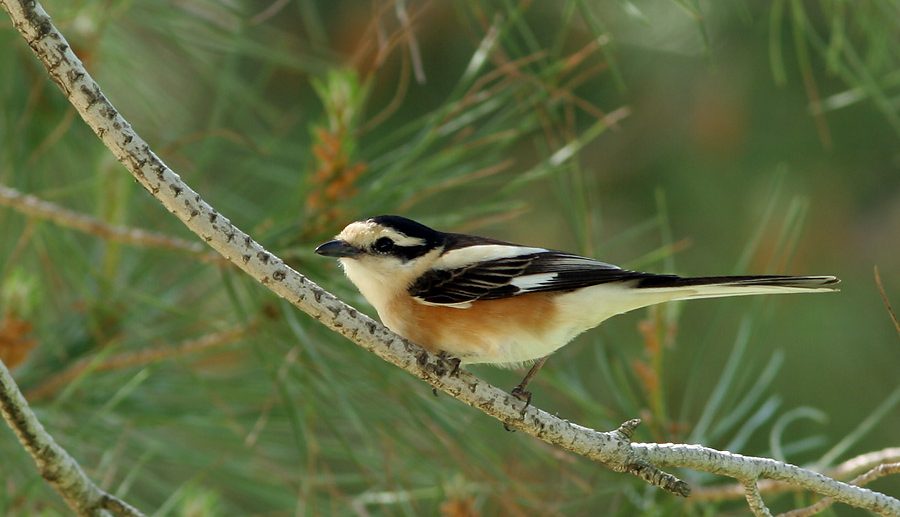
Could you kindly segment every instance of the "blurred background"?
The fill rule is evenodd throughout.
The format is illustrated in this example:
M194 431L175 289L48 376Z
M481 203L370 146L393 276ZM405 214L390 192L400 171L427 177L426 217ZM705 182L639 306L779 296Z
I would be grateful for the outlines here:
M374 316L334 263L311 252L351 220L389 212L405 215L439 228L574 251L634 269L692 275L763 273L834 274L843 280L840 294L709 300L670 305L617 317L555 354L533 384L534 405L591 428L608 429L639 415L638 441L685 442L827 468L862 453L900 445L899 339L872 272L877 265L886 296L900 305L900 7L893 1L848 2L552 1L196 1L48 0L44 5L109 97L162 158L224 215L313 280ZM153 515L574 515L747 514L744 500L681 500L523 435L443 395L331 333L214 256L136 184L78 118L4 15L0 20L0 301L0 353L48 429L100 485ZM0 514L68 514L6 427L0 430ZM525 372L478 366L475 373L510 389ZM765 496L777 511L811 503L808 493ZM699 494L729 480L680 470ZM870 487L898 495L900 482L883 478ZM124 239L121 229L147 229L158 238ZM836 515L860 514L839 505Z

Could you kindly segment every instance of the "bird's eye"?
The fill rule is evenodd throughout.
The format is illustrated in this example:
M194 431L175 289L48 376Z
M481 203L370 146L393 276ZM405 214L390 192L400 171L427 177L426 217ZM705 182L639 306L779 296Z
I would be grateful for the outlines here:
M394 243L389 237L383 237L376 240L373 245L374 250L380 253L387 253L391 251L394 247Z

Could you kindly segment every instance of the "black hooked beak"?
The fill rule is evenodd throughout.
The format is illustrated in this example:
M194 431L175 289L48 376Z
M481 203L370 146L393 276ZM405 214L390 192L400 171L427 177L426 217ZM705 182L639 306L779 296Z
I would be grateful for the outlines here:
M315 249L315 253L323 256L339 258L342 257L355 257L362 254L362 250L353 246L342 240L333 240L320 245Z

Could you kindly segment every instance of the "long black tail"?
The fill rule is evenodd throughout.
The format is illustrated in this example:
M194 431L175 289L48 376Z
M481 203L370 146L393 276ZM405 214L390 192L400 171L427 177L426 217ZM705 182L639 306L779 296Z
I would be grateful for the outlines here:
M689 277L681 277L673 275L655 275L642 278L636 286L640 288L665 288L707 286L728 286L738 288L760 286L791 289L791 292L798 290L818 290L833 291L837 290L836 285L840 283L839 279L833 276L793 276L771 275L735 276Z
M838 291L837 284L841 281L833 276L792 276L770 275L742 276L692 277L685 278L672 275L650 275L640 279L636 285L638 289L635 294L643 292L649 295L648 299L665 300L672 300L772 294L831 292Z

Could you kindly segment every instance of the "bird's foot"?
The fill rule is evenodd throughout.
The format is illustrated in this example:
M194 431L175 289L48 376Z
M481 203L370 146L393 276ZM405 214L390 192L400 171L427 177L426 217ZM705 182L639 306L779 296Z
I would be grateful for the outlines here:
M510 393L511 395L525 403L525 405L522 410L523 417L525 412L530 405L532 400L532 393L526 390L524 384L519 384L512 389Z
M519 384L511 390L510 394L514 397L525 403L521 411L521 418L524 420L526 410L530 406L532 398L532 393L526 390L524 384ZM515 430L510 428L508 422L503 424L505 431L514 432Z
M448 375L457 378L461 363L461 358L455 357L444 351L442 351L437 354L440 359L445 362L450 364L451 368Z

